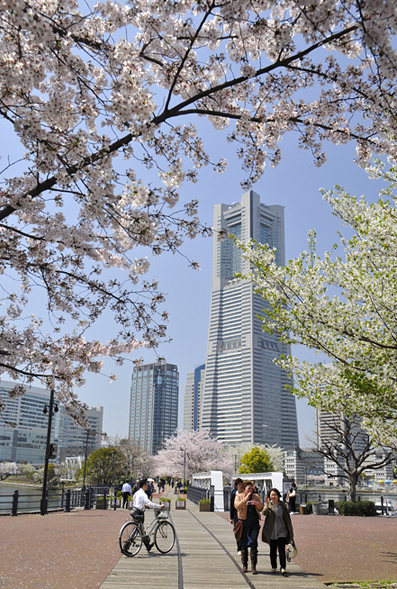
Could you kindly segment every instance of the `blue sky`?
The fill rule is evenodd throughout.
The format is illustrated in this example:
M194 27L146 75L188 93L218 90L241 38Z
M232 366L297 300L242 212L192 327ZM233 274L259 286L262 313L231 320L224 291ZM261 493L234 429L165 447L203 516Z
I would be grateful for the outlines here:
M369 180L367 174L354 163L355 149L353 144L341 146L325 145L328 161L320 169L314 166L310 152L298 149L296 133L285 136L281 144L283 156L279 167L273 168L267 167L261 180L252 187L266 204L279 204L285 206L286 259L290 259L307 249L307 237L310 229L315 228L317 232L317 248L319 255L329 250L338 240L337 230L347 235L348 229L332 215L329 205L322 200L319 188L332 188L337 184L344 186L349 193L356 195L366 194L369 200L376 200L381 186L378 181ZM167 297L165 308L170 314L168 333L173 342L159 346L158 354L165 357L169 363L178 364L180 379L179 428L183 424L183 395L186 373L205 361L208 328L212 263L212 238L197 238L184 244L182 253L201 264L201 271L191 270L183 256L167 254L151 259L151 269L148 276L159 279L160 287ZM229 162L228 171L220 176L209 168L201 170L198 184L184 184L181 191L181 200L186 201L196 197L199 201L199 214L202 221L212 225L212 206L219 202L228 203L239 201L243 191L239 184L244 176L238 159L234 155L232 146L226 144L221 134L212 131L204 124L206 139L210 141L213 159L224 156ZM122 368L115 368L110 362L105 365L104 374L115 372L118 378L117 382L110 384L107 376L89 375L86 384L78 390L80 398L90 405L104 405L104 431L112 435L117 433L123 436L128 434L129 389L132 365L128 360ZM301 447L308 446L306 436L313 438L314 410L303 401L297 401L298 417ZM318 361L324 359L302 348L292 351L301 359ZM136 355L143 358L146 363L156 361L155 351L144 350Z

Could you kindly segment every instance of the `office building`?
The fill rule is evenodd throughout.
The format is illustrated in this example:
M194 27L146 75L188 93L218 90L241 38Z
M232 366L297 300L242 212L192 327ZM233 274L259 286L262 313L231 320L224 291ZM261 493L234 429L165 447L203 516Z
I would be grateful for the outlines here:
M285 448L298 441L298 432L295 399L285 387L292 384L286 373L274 364L273 359L290 353L290 346L281 343L276 335L271 335L262 331L261 322L256 316L261 315L266 303L260 296L255 294L252 283L234 277L235 272L249 272L249 264L242 259L241 253L231 239L215 239L213 243L213 269L209 329L201 427L210 429L213 436L230 444L249 443L255 444L276 443ZM246 243L250 238L276 248L276 262L280 265L284 264L284 208L278 205L268 206L261 204L259 195L251 190L243 195L240 203L214 205L214 225L215 232L226 230Z
M20 462L24 461L35 464L44 464L48 422L48 413L43 413L44 406L49 406L50 396L50 391L39 387L31 386L27 387L24 395L10 398L9 394L18 383L1 380L0 385L0 402L6 407L0 414L0 461ZM54 461L58 463L63 461L67 455L84 454L86 431L74 422L63 407L56 403L58 411L54 413L52 422L51 443L57 444L57 456ZM87 415L91 430L97 432L102 432L103 407L88 409ZM98 449L101 443L101 438L97 435L90 436L89 452Z
M202 396L204 388L205 366L203 363L203 365L196 367L195 370L187 373L184 396L184 414L183 429L187 431L197 431L200 426L200 418L202 406Z
M132 378L130 400L129 439L139 444L141 448L152 454L157 453L162 447L163 441L174 434L177 428L178 414L179 373L176 365L159 362L152 364L147 364L134 367Z
M315 450L310 448L306 449L302 449L296 444L292 444L285 452L285 459L284 468L286 477L295 481L298 487L308 486L308 481L311 485L313 480L324 478L324 462L323 457L318 454Z
M90 408L86 410L87 426L83 428L77 425L73 419L66 411L64 407L60 407L59 417L57 421L58 426L55 430L55 436L57 440L58 450L57 462L65 463L66 457L88 456L94 451L101 447L103 428L103 407L99 406Z

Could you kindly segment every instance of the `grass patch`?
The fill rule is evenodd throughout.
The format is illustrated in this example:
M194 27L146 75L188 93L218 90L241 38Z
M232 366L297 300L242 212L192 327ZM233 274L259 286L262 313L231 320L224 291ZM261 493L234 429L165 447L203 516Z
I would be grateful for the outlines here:
M327 585L328 587L336 589L397 589L397 581L387 581L362 582L350 582L332 583Z

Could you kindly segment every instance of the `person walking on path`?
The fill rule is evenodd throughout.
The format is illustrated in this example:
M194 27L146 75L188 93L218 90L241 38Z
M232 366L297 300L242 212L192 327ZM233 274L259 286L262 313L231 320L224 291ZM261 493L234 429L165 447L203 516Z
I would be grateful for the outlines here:
M128 507L128 501L129 497L132 493L132 488L128 480L126 480L122 487L122 495L123 501L122 508L126 507L127 509Z
M258 536L260 527L259 522L263 505L258 494L253 493L254 487L251 481L245 481L242 486L244 491L236 494L234 504L237 510L238 519L243 521L243 530L241 540L241 552L242 572L246 574L248 563L248 548L250 548L251 566L251 570L253 574L257 574L256 565L257 567L258 543Z
M295 482L292 482L290 488L288 495L289 510L292 515L296 512L296 492L297 488Z
M281 495L278 489L272 487L268 492L265 502L266 506L263 510L262 514L266 517L262 532L262 540L270 545L270 557L272 572L277 572L277 550L278 550L280 565L280 573L286 575L286 546L293 538L293 530L290 516L287 504L281 500Z
M238 516L236 508L234 504L234 501L237 493L242 493L243 487L243 480L238 477L235 481L233 487L231 491L230 502L230 523L234 525L238 520ZM240 543L241 542L237 541L237 548L238 554L241 554L241 548Z
M147 479L142 479L139 483L139 490L134 494L133 499L133 507L131 515L134 517L134 509L137 515L143 516L142 524L144 519L145 507L154 508L158 507L164 508L164 504L160 506L157 504L150 501L147 494L148 488L148 483ZM150 540L148 536L144 536L142 540L145 545L148 552L152 549L154 542L150 544Z

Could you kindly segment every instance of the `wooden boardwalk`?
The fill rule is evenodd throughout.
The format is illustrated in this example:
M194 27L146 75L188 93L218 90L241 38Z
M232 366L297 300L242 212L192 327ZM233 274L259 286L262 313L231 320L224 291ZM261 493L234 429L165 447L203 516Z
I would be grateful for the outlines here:
M278 573L271 573L268 546L259 540L258 575L241 574L241 565L230 523L215 513L200 513L197 506L188 500L186 510L179 511L171 510L170 515L177 533L177 542L169 554L160 554L154 546L149 554L143 546L138 556L131 558L123 556L102 585L100 589L124 589L138 587L161 587L161 589L230 589L236 587L255 589L281 589L285 588L302 589L325 589L325 585L312 576L306 573L292 562L287 564L287 576L283 577ZM146 515L146 524L150 523L152 513Z

